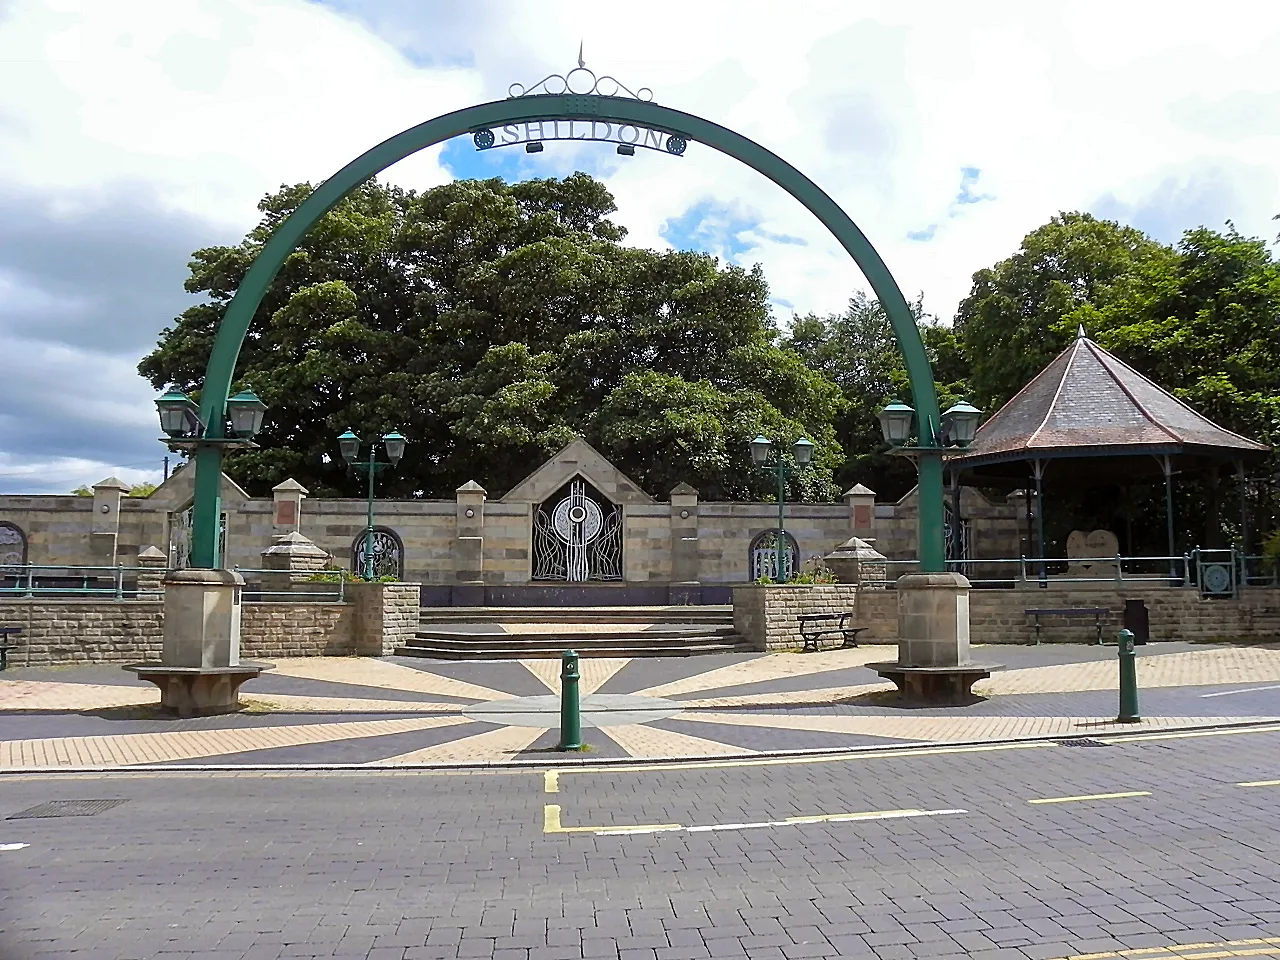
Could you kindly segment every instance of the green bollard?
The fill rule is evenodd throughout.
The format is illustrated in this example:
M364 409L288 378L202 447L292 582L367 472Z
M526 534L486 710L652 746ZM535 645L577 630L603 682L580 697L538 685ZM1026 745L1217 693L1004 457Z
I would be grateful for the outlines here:
M1117 634L1119 666L1119 711L1117 723L1133 723L1140 722L1141 718L1139 710L1136 668L1135 637L1131 631L1124 629Z
M579 656L575 651L569 650L562 653L562 663L561 680L562 684L561 721L561 731L558 749L562 751L576 751L582 749L579 692Z

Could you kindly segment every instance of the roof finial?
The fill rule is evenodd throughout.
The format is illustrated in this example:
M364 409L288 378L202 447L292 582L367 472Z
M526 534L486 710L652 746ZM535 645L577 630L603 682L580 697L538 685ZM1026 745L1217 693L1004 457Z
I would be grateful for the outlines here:
M1078 327L1077 339L1080 340L1088 339L1086 331L1082 322Z
M585 68L585 62L583 56L583 42L584 41L580 40L580 45L578 57L578 68Z

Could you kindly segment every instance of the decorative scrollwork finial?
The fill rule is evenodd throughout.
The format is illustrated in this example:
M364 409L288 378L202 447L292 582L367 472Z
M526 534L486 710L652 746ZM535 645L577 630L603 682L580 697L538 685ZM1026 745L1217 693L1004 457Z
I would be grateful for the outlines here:
M527 87L519 83L510 84L507 98L519 98L527 96L566 94L608 96L628 96L634 99L645 101L653 101L653 91L647 87L641 87L634 92L612 76L598 76L584 64L584 43L580 41L577 66L564 75L552 74L535 84Z

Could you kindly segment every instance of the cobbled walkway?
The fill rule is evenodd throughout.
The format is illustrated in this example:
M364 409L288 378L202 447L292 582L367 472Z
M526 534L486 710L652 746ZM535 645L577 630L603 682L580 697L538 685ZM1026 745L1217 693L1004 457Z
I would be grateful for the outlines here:
M112 665L11 669L0 676L0 770L174 763L316 765L480 764L545 757L558 746L558 660L452 662L390 657L377 659L323 658L283 660L243 689L247 711L230 717L177 720L159 715L157 690ZM587 750L579 760L719 757L788 751L1088 735L1115 732L1117 667L1114 648L1067 645L978 647L975 657L1009 666L974 688L983 698L966 707L906 709L866 664L892 657L892 648L876 646L811 654L734 655L663 659L584 658L581 685ZM1144 730L1280 720L1280 645L1211 646L1164 643L1140 648L1139 675L1145 720L1124 729Z

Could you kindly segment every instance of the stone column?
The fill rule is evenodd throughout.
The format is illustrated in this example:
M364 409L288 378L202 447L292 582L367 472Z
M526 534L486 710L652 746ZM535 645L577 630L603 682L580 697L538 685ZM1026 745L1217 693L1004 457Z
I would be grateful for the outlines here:
M309 491L294 479L290 478L273 487L273 534L277 538L300 530L301 501L305 498Z
M163 583L168 562L166 554L152 544L139 551L136 561L137 570L135 599L153 601L163 599Z
M455 605L479 606L484 604L484 577L483 548L484 507L487 497L486 491L476 481L468 481L456 490L456 529L454 554L455 572Z
M130 488L116 477L109 477L93 486L93 500L90 542L91 566L115 566L117 562L117 543L120 507L123 496Z
M844 498L849 510L851 532L853 537L866 541L875 542L875 492L860 483L845 492Z
M160 687L162 707L183 716L223 713L238 709L240 687L245 681L257 677L267 665L240 660L240 642L243 578L233 570L195 568L172 571L164 581L164 610L162 654L160 663L127 664L123 668Z
M966 578L956 573L930 573L903 576L897 580L899 641L898 646L898 663L903 666L918 667L948 667L970 663L969 606L969 584Z
M698 491L688 484L681 482L670 493L670 527L671 581L679 596L671 602L700 602L697 588L700 578L698 523Z
M262 589L266 592L276 594L306 591L311 575L324 569L330 558L328 553L296 530L274 538L273 545L262 552L262 570L279 571L263 575ZM325 591L332 589L332 584L316 584L319 588Z

